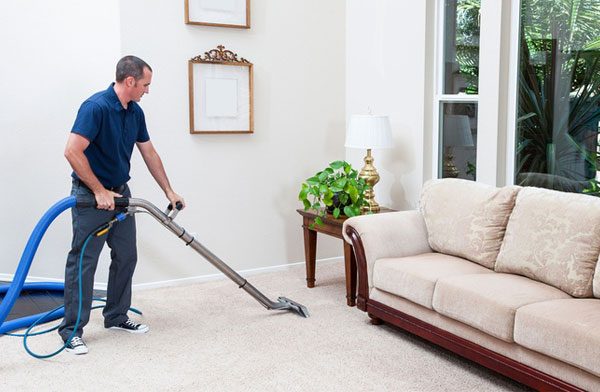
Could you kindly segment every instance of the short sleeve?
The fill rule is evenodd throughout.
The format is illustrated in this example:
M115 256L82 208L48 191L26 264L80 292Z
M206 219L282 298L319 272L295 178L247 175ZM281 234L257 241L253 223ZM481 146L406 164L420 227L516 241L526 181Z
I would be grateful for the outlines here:
M140 108L139 113L140 119L139 124L139 128L137 137L136 142L144 143L145 142L149 141L150 139L146 125L145 118L145 116L142 110Z
M100 107L96 104L90 101L85 101L79 109L78 113L71 131L71 133L77 133L87 138L90 142L95 139L100 129L102 120L102 112Z

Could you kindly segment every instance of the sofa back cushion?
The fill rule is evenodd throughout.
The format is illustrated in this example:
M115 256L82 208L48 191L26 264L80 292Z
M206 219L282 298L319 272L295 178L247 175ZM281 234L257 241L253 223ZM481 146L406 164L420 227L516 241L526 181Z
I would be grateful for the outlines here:
M429 242L432 249L438 252L465 258L488 268L493 268L503 239L508 219L513 208L516 196L519 191L520 187L510 187L498 188L471 181L456 179L435 179L427 182L424 186L420 199L420 205L429 234Z
M495 268L496 272L504 272L520 274L556 287L575 297L592 297L592 282L600 251L600 199L586 195L556 191L539 188L528 187L522 189L517 198L513 212L510 217L505 236Z

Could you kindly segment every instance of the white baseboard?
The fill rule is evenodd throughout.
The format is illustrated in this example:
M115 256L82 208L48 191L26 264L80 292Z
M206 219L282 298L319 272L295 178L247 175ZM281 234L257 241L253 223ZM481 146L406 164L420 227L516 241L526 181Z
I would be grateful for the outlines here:
M133 290L138 291L164 287L170 287L217 280L227 277L222 273L216 274L212 274L185 278L154 282L147 283L135 284L132 287ZM286 264L274 266L249 269L237 271L241 276L249 276L288 269L296 266L305 265L305 262L298 262L296 263ZM48 278L28 276L25 282L61 282L64 280L53 278ZM320 259L315 262L318 264L325 264L344 261L344 257L334 257L332 258ZM15 274L0 274L0 281L6 281L11 282ZM94 290L107 290L107 283L94 283Z
M218 280L227 277L222 273L215 274L205 275L200 276L148 283L136 284L132 285L133 290L138 291L164 287L178 286L196 283ZM283 270L302 265L303 267L306 262L298 262L296 263L286 264L274 266L242 270L236 272L245 277L265 273ZM335 257L331 258L316 260L316 264L325 264L344 261L344 257Z

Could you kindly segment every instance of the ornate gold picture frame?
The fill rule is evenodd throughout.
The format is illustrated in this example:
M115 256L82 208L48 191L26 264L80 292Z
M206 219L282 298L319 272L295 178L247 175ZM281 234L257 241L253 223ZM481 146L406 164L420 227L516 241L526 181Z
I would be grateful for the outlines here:
M254 129L253 118L253 64L244 58L238 59L238 55L229 50L225 50L225 46L219 45L218 47L193 58L188 61L189 81L189 95L190 133L194 134L245 133L253 133Z
M185 0L185 24L237 28L250 28L250 0Z

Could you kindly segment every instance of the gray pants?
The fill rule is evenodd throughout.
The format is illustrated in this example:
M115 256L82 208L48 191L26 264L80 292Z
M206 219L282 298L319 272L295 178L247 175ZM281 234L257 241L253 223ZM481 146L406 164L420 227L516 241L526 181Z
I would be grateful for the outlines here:
M99 256L105 241L111 249L111 261L108 281L106 305L103 311L105 328L117 325L128 319L127 312L131 305L131 294L132 278L137 260L135 217L129 215L124 221L115 223L107 233L99 237L93 236L86 245L82 262L82 308L80 320L75 336L81 337L83 333L83 328L89 321L92 301L94 278ZM65 316L58 330L59 335L66 341L70 336L74 329L77 317L79 296L79 276L78 272L81 249L88 235L100 225L112 219L118 213L122 211L118 208L113 211L101 210L94 208L81 208L73 207L72 212L72 218L73 236L71 249L68 255L65 272L65 289L64 296ZM89 196L93 194L89 189L74 182L72 188L71 195L78 196ZM131 197L131 192L126 184L124 191L120 193L125 197Z

